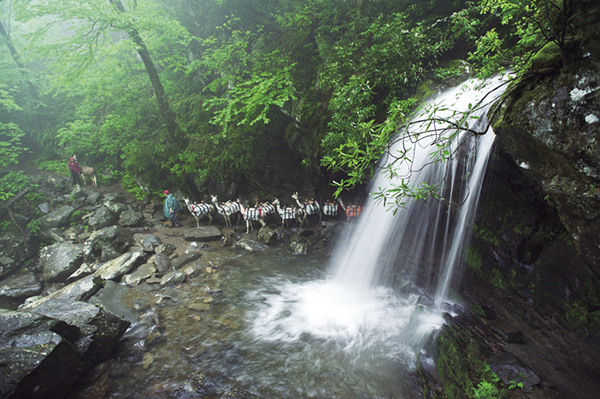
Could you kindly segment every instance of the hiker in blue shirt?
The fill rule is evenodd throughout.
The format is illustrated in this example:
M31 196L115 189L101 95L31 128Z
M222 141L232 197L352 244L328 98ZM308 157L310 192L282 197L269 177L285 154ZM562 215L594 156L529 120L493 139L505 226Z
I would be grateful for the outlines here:
M181 222L177 220L176 216L177 212L181 211L182 209L179 203L175 197L171 194L170 194L168 190L164 190L163 192L166 196L164 207L164 213L166 218L171 219L172 225L171 227L180 227L182 226Z

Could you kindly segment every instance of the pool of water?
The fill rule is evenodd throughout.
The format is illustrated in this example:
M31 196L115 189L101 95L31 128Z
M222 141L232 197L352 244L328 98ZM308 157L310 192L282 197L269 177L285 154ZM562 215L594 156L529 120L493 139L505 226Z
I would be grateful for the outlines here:
M220 397L237 387L264 398L405 398L406 377L416 366L415 340L418 322L415 310L416 296L401 298L385 287L362 293L336 284L327 277L328 256L295 256L283 248L270 248L260 253L223 252L217 273L193 276L182 286L165 290L145 285L128 291L122 300L139 313L138 320L128 332L114 359L98 367L87 384L74 397L98 398L171 397L183 398Z

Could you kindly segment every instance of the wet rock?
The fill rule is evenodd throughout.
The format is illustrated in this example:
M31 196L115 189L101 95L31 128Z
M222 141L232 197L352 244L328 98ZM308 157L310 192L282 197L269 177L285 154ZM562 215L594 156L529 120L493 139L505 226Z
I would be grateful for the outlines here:
M37 255L37 248L40 242L35 238L30 235L20 236L15 236L11 234L7 234L0 238L0 278L23 266L27 261Z
M183 254L172 261L172 265L173 269L178 270L184 266L201 258L202 254L203 253L195 252L191 252L189 253Z
M64 322L78 329L67 334L63 334L78 351L81 361L85 364L96 364L109 358L115 345L130 325L128 321L89 303L68 301L56 299L51 299L31 308L30 312L50 317Z
M104 264L94 273L94 275L104 280L115 280L130 272L135 267L145 260L146 256L143 252L128 252Z
M104 255L105 258L112 259L108 250L108 248L113 248L117 253L122 253L133 244L133 234L126 229L114 225L112 226L106 227L93 232L84 244L84 260L89 263L93 263L97 257Z
M49 202L45 202L39 205L38 206L39 210L44 214L47 214L51 212L51 207Z
M527 175L538 183L546 196L546 200L556 209L561 221L570 234L575 244L597 274L600 270L600 249L596 240L600 233L600 224L596 222L600 216L600 173L600 154L597 150L597 144L600 140L599 128L600 124L600 65L590 62L584 67L578 65L550 74L533 74L521 81L504 103L501 111L493 122L498 142L509 152L516 165L521 165Z
M77 329L71 328L64 322L42 315L25 312L19 312L0 309L0 362L3 366L0 381L0 390L3 398L39 398L64 397L69 389L74 385L76 377L80 375L81 364L79 356L73 345L56 332L71 333Z
M156 247L157 247L162 244L162 241L158 238L151 234L146 234L143 238L141 242L144 251L149 252L155 252Z
M222 235L221 231L218 227L214 226L202 226L184 230L184 236L185 240L190 241L197 241L201 242L214 241L221 239Z
M161 244L155 248L155 253L158 254L164 254L168 256L172 254L176 248L175 247L173 244Z
M118 224L125 227L130 227L141 226L144 218L141 212L130 210L124 210L120 215L119 219Z
M277 236L276 231L271 228L267 226L261 228L258 232L257 237L258 241L266 245L274 245L277 241Z
M104 285L94 296L89 299L89 302L133 323L137 322L137 312L128 306L128 303L125 299L126 295L130 292L130 288L124 285L109 280L104 282Z
M91 215L88 221L89 226L96 230L100 230L100 229L114 225L118 220L116 216L108 209L106 207L102 206L95 212Z
M495 356L491 358L487 361L490 367L506 385L509 385L521 383L523 384L523 391L528 392L532 390L533 386L540 384L541 380L532 370L517 359L510 353L506 352Z
M69 205L64 205L44 216L40 219L40 223L47 228L66 227L69 225L72 216L76 209Z
M180 270L180 271L188 276L188 277L194 275L198 271L198 267L197 267L193 265L188 265L184 267Z
M148 262L154 264L156 267L156 271L162 275L168 272L172 267L171 261L167 255L163 252L161 252L151 256Z
M40 261L43 266L43 280L49 283L65 282L69 276L77 270L83 262L83 245L67 243L59 243L42 248L40 252Z
M100 192L89 190L88 191L86 202L91 205L95 205L98 200L101 196Z
M22 298L30 297L38 295L42 292L42 285L34 273L23 273L11 276L4 280L0 281L0 297L5 297L17 299Z
M243 238L235 243L232 247L241 248L249 252L254 252L267 250L265 249L269 248L265 245L257 241L252 240L247 238Z
M307 254L308 250L308 244L304 242L295 241L291 241L293 242L290 242L290 248L293 254Z
M166 275L161 278L160 283L161 286L170 286L180 284L184 282L187 278L187 275L181 272L176 270L166 274Z
M523 334L520 330L513 326L509 323L499 318L496 318L488 323L488 325L504 342L520 344L524 343L524 338Z
M426 307L432 307L435 303L435 299L432 298L426 294L421 294L418 299L416 304L420 304Z
M430 389L434 391L441 392L442 388L442 384L438 370L434 360L426 355L426 353L420 352L418 356L418 363L420 371L422 372L426 379L426 384Z
M103 283L101 279L95 279L93 275L89 275L70 284L46 296L26 301L23 305L19 306L19 310L28 310L39 305L39 304L51 299L60 299L68 301L86 301L92 296L101 288Z
M119 216L120 218L121 213L127 210L127 206L119 202L108 200L107 200L105 196L105 199L102 205L118 218Z
M155 265L151 263L145 263L138 267L133 273L125 275L122 281L131 286L136 286L145 280L151 277L155 274L157 269Z

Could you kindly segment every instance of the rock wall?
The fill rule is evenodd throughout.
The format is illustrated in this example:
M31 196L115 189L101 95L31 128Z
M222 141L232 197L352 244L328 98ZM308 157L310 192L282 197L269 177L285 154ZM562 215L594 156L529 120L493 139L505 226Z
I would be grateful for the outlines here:
M528 177L538 183L544 192L546 200L555 208L562 223L571 235L578 250L596 274L600 276L600 246L598 240L600 233L600 137L600 65L588 59L558 71L546 74L533 74L519 83L510 93L493 123L498 140Z

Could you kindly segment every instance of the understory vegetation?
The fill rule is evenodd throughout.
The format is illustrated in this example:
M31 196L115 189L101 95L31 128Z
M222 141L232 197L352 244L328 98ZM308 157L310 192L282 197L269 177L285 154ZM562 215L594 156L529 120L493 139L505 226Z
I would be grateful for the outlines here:
M589 33L579 28L589 1L521 0L506 2L499 0L356 1L334 0L207 0L203 1L121 0L52 1L4 0L0 2L0 145L2 168L25 161L58 172L72 154L101 172L109 169L131 189L139 190L140 181L152 194L166 187L188 187L207 181L234 181L240 178L258 180L270 156L263 142L279 136L296 152L304 169L322 179L335 180L342 190L368 180L374 163L387 148L390 135L394 134L434 84L451 84L464 75L465 66L452 60L466 60L482 76L488 76L511 67L518 77L530 67L532 55L549 43L561 51L561 63L582 57L579 45Z

